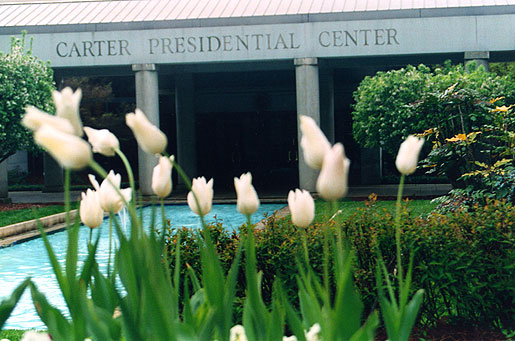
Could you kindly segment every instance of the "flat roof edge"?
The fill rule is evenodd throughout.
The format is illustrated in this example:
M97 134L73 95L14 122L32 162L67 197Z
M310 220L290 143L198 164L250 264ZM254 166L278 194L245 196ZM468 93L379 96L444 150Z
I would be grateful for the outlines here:
M9 26L0 27L0 35L16 35L25 30L30 34L47 33L116 31L158 29L181 28L208 27L283 24L319 22L394 19L443 17L499 15L515 14L515 5L500 5L498 6L479 6L447 8L393 10L350 12L284 15L246 17L193 19L153 21L74 24L30 26Z

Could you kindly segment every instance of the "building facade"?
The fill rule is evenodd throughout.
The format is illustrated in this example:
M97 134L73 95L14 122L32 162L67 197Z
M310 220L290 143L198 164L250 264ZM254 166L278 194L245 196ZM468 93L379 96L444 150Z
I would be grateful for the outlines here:
M20 34L24 29L33 39L33 54L52 63L57 81L73 76L108 77L132 90L136 105L144 111L151 121L162 128L170 137L170 149L188 174L213 176L222 184L230 184L233 178L248 170L252 171L258 186L300 187L315 191L316 172L307 167L299 148L298 115L308 115L319 123L330 140L343 142L352 161L351 183L372 183L380 177L379 151L360 148L352 141L350 111L352 92L363 77L379 70L420 63L435 64L450 59L456 62L475 60L487 66L490 61L515 61L515 0L437 0L429 1L335 0L207 0L35 1L0 2L0 51L8 51L11 36ZM150 181L155 158L138 150L139 183L143 194L151 194Z

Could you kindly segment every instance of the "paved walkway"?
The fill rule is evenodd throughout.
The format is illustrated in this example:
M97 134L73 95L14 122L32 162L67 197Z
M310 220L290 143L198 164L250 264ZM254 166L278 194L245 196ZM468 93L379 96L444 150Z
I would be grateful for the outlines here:
M11 191L9 196L13 203L64 203L64 196L62 192L54 193L44 193L40 191ZM423 198L440 196L446 194L452 187L448 184L406 184L404 190L403 196L414 198ZM365 198L374 193L380 197L395 198L397 194L398 185L373 185L371 186L359 186L350 188L347 197L356 199ZM280 192L268 191L259 194L262 202L286 202L287 192ZM234 202L236 197L234 192L223 192L215 193L215 202ZM186 192L174 192L171 197L166 200L170 203L186 203ZM71 191L71 200L80 200L80 191ZM150 198L143 199L150 201Z

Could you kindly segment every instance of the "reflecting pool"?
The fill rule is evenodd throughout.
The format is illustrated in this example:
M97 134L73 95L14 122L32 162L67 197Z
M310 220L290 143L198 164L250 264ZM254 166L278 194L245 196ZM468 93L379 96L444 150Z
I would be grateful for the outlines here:
M15 287L30 275L37 286L46 296L49 302L63 312L67 313L65 302L61 295L50 263L42 239L38 238L18 244L0 250L0 300L11 294ZM36 312L33 305L28 288L3 328L6 329L40 329L45 327ZM213 205L213 209L206 217L206 223L220 221L227 230L236 230L246 221L245 217L237 212L235 205ZM172 227L181 227L198 228L200 225L198 216L191 212L187 205L166 205L165 210L165 215L170 221ZM105 219L103 224L99 228L95 229L93 235L95 239L99 232L101 236L96 257L102 271L106 271L108 255L108 219ZM66 253L67 241L66 231L49 234L49 240L60 263L64 266ZM87 242L89 238L89 228L81 225L79 240L79 269L87 255ZM284 204L263 204L251 218L254 223L284 206ZM150 206L143 208L141 212L145 226L148 226L151 219L152 211ZM123 228L128 226L128 213L124 210L117 217L120 221ZM156 205L156 227L161 227L161 220L160 207Z

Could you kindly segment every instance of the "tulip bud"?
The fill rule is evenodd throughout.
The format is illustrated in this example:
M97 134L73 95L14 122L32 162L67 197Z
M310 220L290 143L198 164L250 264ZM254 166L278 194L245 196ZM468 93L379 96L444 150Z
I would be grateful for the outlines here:
M294 335L290 335L292 336L283 336L282 341L297 341L297 337Z
M246 341L248 340L246 335L244 327L241 325L234 325L230 330L230 341Z
M308 191L304 190L296 189L295 192L290 190L288 197L288 204L292 219L293 224L300 227L306 227L310 225L314 218L315 214L315 206L314 201L312 197Z
M348 187L348 173L350 165L350 160L347 159L345 155L343 146L341 143L337 143L326 153L321 171L317 180L316 187L320 196L326 200L333 201L340 199L346 195Z
M117 213L122 210L125 205L123 199L127 202L131 201L131 196L132 192L131 188L120 189L121 179L121 174L116 174L111 170L106 177L99 186L98 182L96 180L95 176L90 174L89 178L93 186L98 192L100 205L104 211L109 212ZM121 192L123 198L118 194L117 189Z
M250 171L249 173L243 174L238 178L234 177L234 183L237 195L237 208L239 212L245 215L251 215L256 212L260 204L258 196L252 184L252 177Z
M37 131L42 125L48 125L64 133L71 134L75 133L73 127L69 121L63 118L51 115L36 108L32 106L27 106L25 109L26 113L23 117L22 124L27 128L33 131Z
M167 145L167 139L165 134L149 121L142 111L136 108L135 113L130 113L126 115L126 123L132 130L141 149L146 152L152 154L159 154L163 153Z
M187 196L187 201L189 206L192 211L198 215L203 216L210 212L212 207L213 193L213 179L206 183L206 179L204 177L194 178L192 184L192 191L189 192ZM198 206L195 197L196 195L198 202ZM195 193L195 196L192 194Z
M321 327L319 323L315 323L309 330L305 335L306 339L306 341L317 341L321 339L320 337Z
M155 166L153 170L152 181L152 190L158 197L163 198L167 197L171 193L172 189L172 178L171 180L172 163L175 157L172 155L169 160L167 157L161 156L159 159L159 163Z
M103 221L103 211L100 205L98 193L88 188L86 193L81 193L82 200L81 200L79 212L82 223L91 228L92 229L97 227L101 225Z
M51 154L62 167L72 169L81 169L87 166L92 158L91 148L90 148L89 144L77 136L64 133L48 125L44 125L36 131L34 135L34 139L36 143L44 148L47 152Z
M79 106L82 95L81 89L77 89L74 93L70 87L66 87L60 92L54 90L52 94L56 109L56 116L66 119L70 122L73 127L75 135L79 136L83 136L82 126L82 122L80 118Z
M119 142L115 135L108 130L104 129L99 130L88 127L84 127L84 132L85 130L89 142L92 146L93 152L101 154L107 156L115 156L115 150L119 148Z
M301 145L305 161L308 166L314 169L319 169L322 167L324 156L332 147L326 137L312 118L308 116L300 115L300 129L302 134Z
M405 175L409 175L415 172L417 166L419 154L424 143L424 139L420 138L410 135L401 145L399 149L395 163L398 170L401 174Z

